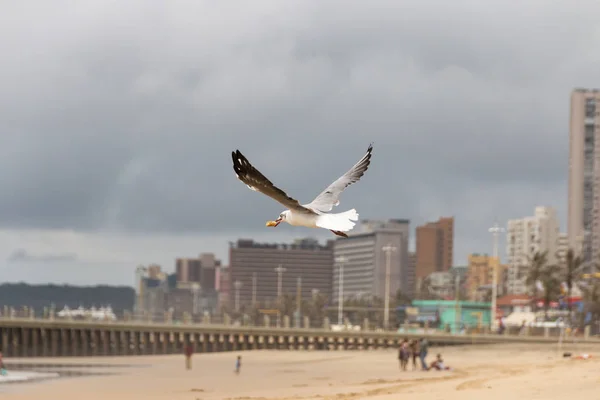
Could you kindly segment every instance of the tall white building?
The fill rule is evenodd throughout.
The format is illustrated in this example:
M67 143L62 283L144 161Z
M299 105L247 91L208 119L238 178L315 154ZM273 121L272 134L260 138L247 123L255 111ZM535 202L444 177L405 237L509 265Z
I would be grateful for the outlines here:
M565 233L560 233L558 238L557 251L557 255L558 261L562 266L566 261L566 255L569 248L569 244L568 235Z
M529 269L529 258L537 252L548 251L548 263L556 263L560 236L559 223L556 210L550 207L545 207L537 206L534 215L520 219L509 220L507 226L507 263L509 266L507 280L507 292L511 294L523 294L527 293L527 288L525 282Z
M387 221L373 220L362 220L358 229L347 238L336 240L334 244L334 260L343 258L343 294L344 298L376 296L384 299L386 275L386 255L383 249L387 244L396 248L390 255L390 296L394 296L399 288L404 293L411 295L414 284L414 273L409 262L408 244L409 240L409 220L392 219ZM333 272L333 301L337 303L340 281L340 264L336 262Z
M576 251L581 251L584 260L591 267L600 256L600 112L600 89L584 89L578 88L571 92L569 134L569 168L567 230L569 246Z

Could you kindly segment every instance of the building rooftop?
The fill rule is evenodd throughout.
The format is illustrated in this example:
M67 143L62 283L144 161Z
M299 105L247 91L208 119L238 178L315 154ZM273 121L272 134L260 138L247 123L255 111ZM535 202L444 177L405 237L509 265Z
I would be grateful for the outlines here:
M256 242L252 239L240 239L236 242L230 242L230 248L236 248L240 249L243 248L264 249L287 250L309 250L313 251L318 250L331 250L333 247L333 240L328 240L324 245L320 244L318 240L313 238L304 238L300 239L296 239L293 243L262 243Z

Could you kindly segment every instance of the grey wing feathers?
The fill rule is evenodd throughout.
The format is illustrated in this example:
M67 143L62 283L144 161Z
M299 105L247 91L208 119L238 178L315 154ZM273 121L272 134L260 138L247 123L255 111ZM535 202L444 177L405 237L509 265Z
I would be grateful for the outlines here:
M371 143L366 153L352 168L330 185L310 203L305 205L305 207L323 212L328 212L332 210L333 206L337 206L339 203L339 197L345 188L352 184L357 182L362 177L369 166L373 148Z
M278 188L251 164L243 154L238 150L232 152L233 167L237 177L252 190L260 192L272 198L292 210L313 214L313 212L299 204L297 200L289 196L282 190Z

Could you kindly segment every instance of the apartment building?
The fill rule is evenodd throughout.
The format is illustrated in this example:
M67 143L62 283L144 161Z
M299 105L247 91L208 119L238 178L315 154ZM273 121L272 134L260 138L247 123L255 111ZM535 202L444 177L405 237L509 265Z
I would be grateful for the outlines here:
M506 244L507 262L509 266L506 285L508 294L527 294L525 281L529 272L530 258L537 252L548 252L548 263L558 263L557 255L559 248L559 223L556 210L550 207L539 206L535 208L534 215L525 218L509 220L507 224L507 240Z
M416 228L416 279L423 279L434 272L447 272L453 265L453 253L454 217L442 217L437 221L427 223Z
M230 243L229 255L230 259L228 282L230 303L235 303L237 290L240 305L250 304L254 301L262 303L274 303L277 299L279 294L296 294L299 287L303 298L309 298L315 289L327 297L331 296L333 268L333 240L329 240L325 245L319 244L318 240L310 238L299 239L292 243L259 243L249 239L241 239L234 243Z
M381 298L385 297L386 265L385 247L390 245L393 249L390 253L390 296L394 296L398 289L409 296L413 296L414 288L414 272L409 261L408 243L409 239L409 220L401 219L391 219L389 220L363 220L358 228L353 231L348 238L336 240L334 244L334 256L337 261L333 273L333 293L337 294L339 290L340 278L340 268L343 263L343 292L345 298L353 297L374 296ZM341 264L340 259L345 261Z
M569 247L579 250L591 269L600 255L600 89L585 89L579 88L572 91L570 105L569 142L569 168L568 191L567 233Z
M504 288L502 284L503 277L508 268L506 264L500 264L500 258L494 257L484 254L473 253L468 256L467 277L466 287L469 298L473 301L482 301L486 296L486 291L492 290L494 269L497 273L497 294L500 295L504 294Z

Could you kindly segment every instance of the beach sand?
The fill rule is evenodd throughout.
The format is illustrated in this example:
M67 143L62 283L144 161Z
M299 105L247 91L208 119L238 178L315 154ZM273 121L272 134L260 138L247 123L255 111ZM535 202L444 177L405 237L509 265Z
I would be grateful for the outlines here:
M430 349L429 361L439 352L453 371L411 371L403 372L399 370L396 351L391 350L322 352L310 351L256 351L202 354L193 355L193 370L185 370L184 356L165 356L110 358L78 358L9 360L26 362L91 363L114 364L107 369L120 375L68 378L28 384L13 384L8 391L2 390L2 400L97 400L112 400L163 399L167 400L252 399L358 399L387 400L405 398L416 400L458 400L481 399L484 395L486 400L529 399L597 398L600 385L600 347L567 346L560 351L557 346L490 345L486 346L440 347ZM562 351L571 351L575 355L587 352L593 356L590 360L575 360L562 357ZM239 376L234 373L236 355L242 355L242 368Z

